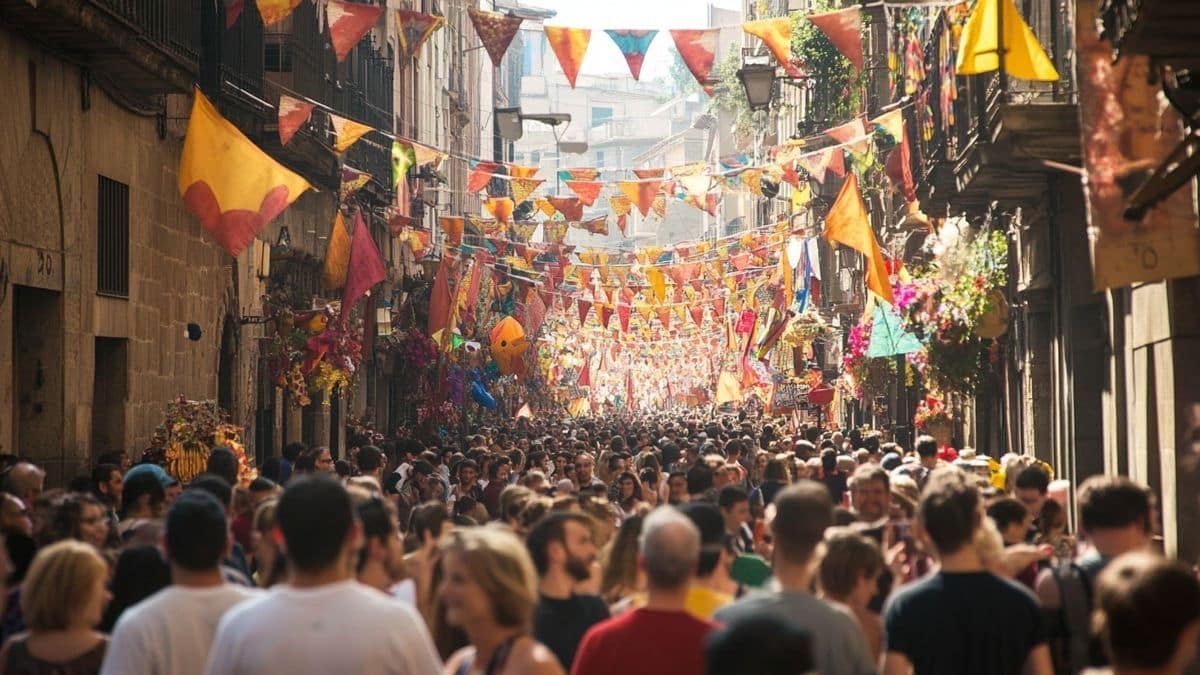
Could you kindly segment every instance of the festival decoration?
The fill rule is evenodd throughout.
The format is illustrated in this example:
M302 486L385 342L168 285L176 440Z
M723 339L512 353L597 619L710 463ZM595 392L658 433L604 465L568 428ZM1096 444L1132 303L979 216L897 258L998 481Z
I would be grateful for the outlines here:
M1061 78L1030 28L1024 21L1011 0L979 0L962 31L958 49L957 72L962 75L979 74L996 70L1000 67L998 34L1003 34L1004 64L1005 73L1024 80L1055 82ZM999 30L1002 16L1003 29Z
M809 15L805 18L820 29L846 58L859 70L863 70L862 29L860 23L860 9L857 5L841 10Z
M709 79L718 45L720 28L710 28L708 29L679 29L670 31L673 40L680 56L691 73L707 94L711 96L715 91Z
M572 28L556 26L544 26L544 31L547 41L557 57L571 88L575 87L577 76L587 51L591 35L591 30L584 28Z
M296 7L300 4L301 0L255 0L264 26L271 26L282 21L287 18Z
M344 327L356 302L376 284L386 279L386 265L371 235L362 218L361 212L355 212L355 228L351 244L340 322Z
M744 22L742 26L744 32L759 38L768 48L781 66L791 74L797 76L801 74L793 61L791 50L792 22L790 15Z
M340 172L341 181L339 189L339 202L344 203L371 180L371 175L348 166L343 166Z
M825 238L832 243L841 243L862 253L866 257L867 279L867 287L881 298L890 303L894 303L891 284L887 274L881 250L871 226L867 212L858 188L858 180L855 174L851 172L840 190L826 218L824 234Z
M240 439L242 428L231 423L229 414L218 406L214 400L192 401L181 395L166 406L163 422L156 429L151 440L152 448L163 451L167 472L184 484L206 471L208 458L213 447L228 447L238 460L238 478L243 487L259 475L247 455Z
M335 217L325 255L322 272L321 281L322 288L329 290L341 289L345 286L350 261L351 247L351 237L346 227L342 213L339 210Z
M315 106L315 104L285 95L280 97L278 108L278 132L281 146L286 146L302 126L307 123Z
M329 33L337 62L342 62L352 49L368 31L372 29L385 9L384 5L378 5L338 0L326 0L325 7Z
M342 154L365 134L373 130L370 126L330 113L329 116L335 138L334 149L337 154Z
M474 27L483 45L487 51L495 68L499 67L510 44L523 23L523 19L517 16L468 7L468 13Z
M414 57L431 35L445 23L445 18L441 16L424 14L408 10L396 10L397 37L400 50L400 59L402 63Z
M605 31L613 41L626 59L631 75L635 80L639 80L642 64L650 46L657 34L658 30L641 30L611 29Z
M179 167L178 186L186 206L200 221L205 230L229 255L237 257L265 225L285 210L310 186L306 180L282 166L256 146L232 124L222 117L198 88L194 94L194 101Z
M520 361L529 348L524 329L517 320L512 317L506 317L494 326L489 335L492 354L502 374L515 374L520 372Z

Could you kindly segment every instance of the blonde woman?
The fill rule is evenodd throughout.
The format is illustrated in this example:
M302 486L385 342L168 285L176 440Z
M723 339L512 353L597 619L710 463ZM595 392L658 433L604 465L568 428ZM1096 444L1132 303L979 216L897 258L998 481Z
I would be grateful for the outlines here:
M443 581L439 589L435 614L435 631L439 644L445 644L444 632L457 630L464 634L468 644L454 653L447 661L444 675L564 675L564 671L551 651L531 637L533 611L537 598L537 579L528 551L517 537L505 529L488 527L452 530L442 544Z
M99 672L108 646L108 638L96 630L110 596L106 588L108 569L106 563L93 546L76 540L64 540L42 549L33 560L23 583L20 601L21 609L29 631L13 636L0 651L0 675L41 675L46 672L61 675L94 675Z

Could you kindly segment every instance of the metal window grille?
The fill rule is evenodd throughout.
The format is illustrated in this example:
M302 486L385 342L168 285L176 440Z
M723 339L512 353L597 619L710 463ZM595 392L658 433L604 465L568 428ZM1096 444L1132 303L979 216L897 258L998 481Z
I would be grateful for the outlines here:
M128 298L129 290L129 189L127 185L99 175L98 192L97 288L99 294Z

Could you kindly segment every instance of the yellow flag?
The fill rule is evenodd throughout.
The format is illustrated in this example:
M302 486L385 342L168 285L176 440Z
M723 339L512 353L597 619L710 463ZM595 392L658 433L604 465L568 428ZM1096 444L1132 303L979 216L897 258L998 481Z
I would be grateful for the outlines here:
M733 373L724 372L719 376L717 387L715 402L719 405L729 402L736 402L741 401L742 397L741 386L737 377Z
M811 201L812 195L811 187L806 183L798 189L792 191L790 200L791 204L791 209L793 214L802 212L808 205Z
M335 151L339 154L343 153L364 135L373 130L370 126L331 114L330 118L335 134Z
M1021 17L1011 0L979 0L962 31L959 44L957 71L959 75L978 74L999 69L997 29L1003 13L1003 33L1005 70L1009 75L1025 80L1054 82L1060 80L1059 75L1034 34Z
M782 278L784 293L784 308L791 306L794 296L794 276L793 268L790 262L786 245L781 247L779 267Z
M659 303L663 302L666 296L665 279L663 273L659 268L651 266L645 269L647 280L654 292L655 297Z
M824 236L831 243L840 243L860 252L866 257L867 287L889 303L894 303L892 289L882 254L859 190L857 176L851 172L839 192L825 220Z
M311 186L305 179L282 166L255 145L231 123L224 119L200 91L196 90L178 174L178 187L186 205L220 246L232 256L238 256L262 228L282 212Z
M322 273L322 287L327 290L333 290L341 288L345 285L348 270L352 240L347 230L341 211L339 210L334 221L325 256Z

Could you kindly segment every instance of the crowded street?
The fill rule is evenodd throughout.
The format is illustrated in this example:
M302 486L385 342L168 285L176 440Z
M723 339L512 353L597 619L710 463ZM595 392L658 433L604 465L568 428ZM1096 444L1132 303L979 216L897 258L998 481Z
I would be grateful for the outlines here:
M0 0L0 199L0 411L0 675L1200 675L1200 80L1200 1L1183 0Z

